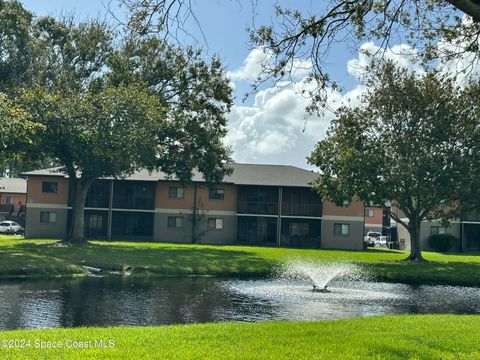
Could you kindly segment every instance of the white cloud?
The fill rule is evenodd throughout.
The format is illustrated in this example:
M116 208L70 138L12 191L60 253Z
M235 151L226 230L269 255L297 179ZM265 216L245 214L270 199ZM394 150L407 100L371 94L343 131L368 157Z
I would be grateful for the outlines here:
M305 81L309 66L308 62L299 63L295 81L280 83L257 92L251 105L235 105L232 110L229 121L229 132L225 142L233 148L235 160L241 162L289 164L307 168L312 168L306 163L306 158L314 148L316 142L324 138L326 130L334 116L334 111L341 105L357 106L361 101L360 97L367 90L360 80L366 74L366 70L373 60L381 58L393 61L402 67L417 73L422 73L423 69L415 61L418 54L416 49L404 44L397 45L385 50L371 42L362 45L356 58L350 60L346 65L347 71L358 80L358 84L348 92L342 93L331 89L327 89L327 109L322 116L313 116L305 117L305 109L310 100L302 94L302 90L309 90L314 85ZM249 54L240 68L229 73L230 79L234 81L253 80L261 73L261 62L266 60L265 53L260 49L254 49ZM462 59L463 63L455 62L446 67L451 70L471 60L467 55Z
M236 70L228 72L227 75L232 81L255 81L262 73L262 67L270 65L273 58L272 52L261 47L258 47L251 50L243 62L242 66ZM291 70L291 76L292 80L299 80L305 77L312 69L312 63L308 59L293 59Z
M458 84L463 85L471 81L477 81L480 76L480 60L478 54L467 50L470 45L471 37L467 35L459 40L454 42L450 42L442 40L437 44L437 50L442 54L456 54L455 58L443 62L438 65L439 68L442 73L448 76L455 76ZM462 21L463 21L464 25L469 25L472 21L470 18L465 16ZM480 45L480 39L476 38L477 45Z
M227 74L230 79L234 81L242 80L246 80L250 81L254 80L261 74L262 68L262 64L269 61L272 57L270 53L260 47L258 47L250 51L240 68Z
M372 61L381 59L391 61L395 63L400 67L416 73L420 73L424 71L417 62L418 54L417 50L406 44L399 44L387 49L383 49L371 42L362 44L359 50L358 58L352 59L347 62L347 72L359 80L365 75L368 70L368 66L372 64Z

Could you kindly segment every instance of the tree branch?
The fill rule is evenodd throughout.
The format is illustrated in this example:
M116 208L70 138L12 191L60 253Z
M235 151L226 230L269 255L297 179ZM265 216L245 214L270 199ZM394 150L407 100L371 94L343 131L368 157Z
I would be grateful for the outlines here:
M468 15L472 18L474 22L480 22L480 2L475 0L445 0L449 3L456 8Z

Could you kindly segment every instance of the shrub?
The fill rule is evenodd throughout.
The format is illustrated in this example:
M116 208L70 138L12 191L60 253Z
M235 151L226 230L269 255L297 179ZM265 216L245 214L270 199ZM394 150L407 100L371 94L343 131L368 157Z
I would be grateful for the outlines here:
M456 237L450 234L439 234L437 235L430 235L428 239L428 243L430 247L434 250L441 252L445 252L449 250L453 247L458 248L458 247L460 240Z

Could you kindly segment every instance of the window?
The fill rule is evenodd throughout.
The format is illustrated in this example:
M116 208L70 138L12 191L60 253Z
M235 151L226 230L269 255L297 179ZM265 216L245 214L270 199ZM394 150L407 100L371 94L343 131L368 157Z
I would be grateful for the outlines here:
M85 210L84 219L84 235L89 238L96 238L94 239L104 238L107 236L108 220L108 212L99 210ZM71 220L69 217L67 228L70 229L71 227ZM71 216L71 209L69 213Z
M11 196L6 196L5 199L5 203L8 204L13 204L13 201Z
M365 212L365 217L373 217L374 215L374 210L370 209L366 209Z
M169 190L169 198L184 198L184 188L180 187L170 187Z
M334 223L334 235L347 236L350 234L350 224L340 224L336 223L335 225Z
M222 230L224 226L224 219L222 218L209 218L208 221L208 229L211 230Z
M308 236L309 232L309 224L307 223L291 223L290 226L290 236L298 236L302 237L304 236Z
M56 223L56 212L48 212L42 211L40 214L40 222L43 223Z
M91 214L89 217L88 223L87 224L89 228L89 229L94 230L101 231L103 226L103 216L95 214Z
M56 182L42 182L42 192L45 193L58 193L58 183Z
M446 232L446 228L444 227L436 226L432 226L430 229L430 235L434 235L445 234Z
M183 226L183 217L179 216L169 216L168 219L168 228L182 228Z
M209 191L209 199L218 200L224 200L224 189L213 189Z

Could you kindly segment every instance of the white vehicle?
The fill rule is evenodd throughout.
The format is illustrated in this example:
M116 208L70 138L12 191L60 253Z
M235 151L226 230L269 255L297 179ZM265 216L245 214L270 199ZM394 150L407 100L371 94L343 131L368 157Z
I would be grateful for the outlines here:
M380 236L375 239L374 244L375 247L386 247L387 245L387 237L385 236Z
M364 241L366 242L368 246L375 246L375 240L380 237L381 237L381 233L379 232L377 232L369 231L365 237L364 236Z
M0 222L0 233L7 234L15 234L22 233L24 232L24 228L14 221L7 220L5 221Z

